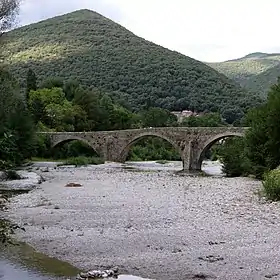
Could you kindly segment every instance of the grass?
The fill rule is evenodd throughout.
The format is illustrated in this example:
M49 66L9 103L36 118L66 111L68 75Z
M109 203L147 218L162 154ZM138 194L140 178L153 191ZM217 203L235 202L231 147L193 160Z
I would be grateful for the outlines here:
M265 173L264 179L262 182L264 190L264 193L265 195L269 200L278 201L280 200L280 170L276 169L274 170L272 170L266 174Z
M66 160L64 159L60 159L46 158L34 157L30 159L32 160L30 161L35 162L61 162Z
M170 162L167 160L157 160L156 163L161 164L166 164Z
M95 157L88 157L80 156L78 157L74 157L66 159L63 163L58 165L58 166L67 165L75 165L76 167L80 166L93 165L103 164L104 162L105 161L101 158Z

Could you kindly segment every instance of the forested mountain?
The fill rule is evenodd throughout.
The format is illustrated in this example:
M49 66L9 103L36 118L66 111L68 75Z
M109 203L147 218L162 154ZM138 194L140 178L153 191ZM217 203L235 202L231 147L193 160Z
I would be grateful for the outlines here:
M27 71L30 67L37 75L39 82L49 77L59 77L64 80L75 80L88 87L103 89L123 105L137 111L149 107L159 107L171 110L178 110L189 109L199 111L235 112L240 115L247 109L257 104L260 100L255 96L249 94L234 82L205 64L176 52L167 49L138 37L120 25L94 12L87 10L82 10L53 18L13 30L2 36L6 43L4 55L13 75L21 81L23 86Z
M275 53L271 54L256 52L239 59L227 61L219 63L208 63L208 65L214 68L218 71L226 75L230 78L234 80L249 91L257 93L265 97L270 87L277 82L277 79L280 75L280 53Z

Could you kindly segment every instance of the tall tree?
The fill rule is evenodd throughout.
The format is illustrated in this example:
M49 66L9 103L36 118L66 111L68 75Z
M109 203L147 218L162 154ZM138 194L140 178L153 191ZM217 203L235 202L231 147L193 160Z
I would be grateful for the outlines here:
M33 144L34 128L31 118L20 93L20 90L15 79L13 78L11 74L4 70L0 69L0 121L0 169L5 168L19 164L24 159L30 156L33 150L32 145Z
M279 83L272 86L270 91L268 95L267 103L263 105L256 109L250 111L247 117L247 124L250 128L246 135L247 155L254 166L254 170L256 175L260 177L265 171L270 170L275 168L279 165L280 161L280 125L279 121L280 117L280 83Z
M37 89L37 79L35 74L33 70L31 69L29 69L27 73L26 86L26 99L28 103L29 98L29 94L31 90L36 91Z

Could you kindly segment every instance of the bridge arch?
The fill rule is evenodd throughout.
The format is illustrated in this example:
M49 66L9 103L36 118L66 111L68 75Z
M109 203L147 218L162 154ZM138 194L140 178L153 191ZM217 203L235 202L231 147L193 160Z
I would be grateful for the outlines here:
M200 150L199 148L198 154L197 165L195 169L200 170L201 170L202 163L206 153L208 149L218 141L229 137L244 137L244 133L238 132L226 132L224 133L215 135L203 143L203 144Z
M180 156L182 161L184 162L184 159L183 154L178 144L174 141L168 137L160 133L155 132L151 132L147 131L139 134L128 140L130 141L126 142L125 146L123 146L121 150L120 155L121 162L125 162L128 156L131 147L139 141L147 137L156 137L165 140L173 146Z
M102 157L103 156L102 152L92 145L92 143L85 138L74 135L70 135L72 136L63 137L62 139L54 140L56 141L51 141L51 148L53 149L61 145L68 143L72 141L80 141L84 143L89 147L97 154Z

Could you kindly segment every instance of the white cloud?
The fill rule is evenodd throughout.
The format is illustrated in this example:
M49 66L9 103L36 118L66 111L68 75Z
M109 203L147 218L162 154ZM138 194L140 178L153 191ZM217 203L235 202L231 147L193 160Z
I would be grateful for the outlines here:
M23 22L33 21L82 8L92 9L118 22L139 36L171 49L203 61L220 61L239 57L255 51L272 52L280 51L280 43L278 37L278 15L280 8L280 0L259 1L247 0L132 0L62 0L58 1L50 0L26 0L22 15Z

